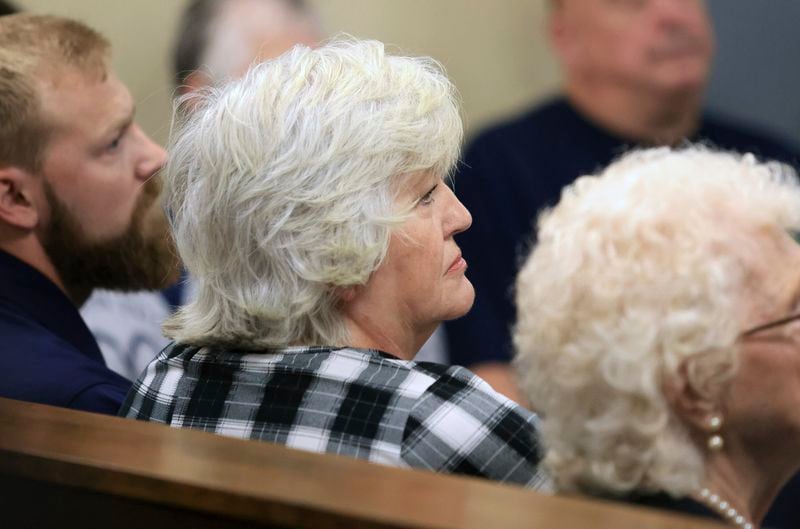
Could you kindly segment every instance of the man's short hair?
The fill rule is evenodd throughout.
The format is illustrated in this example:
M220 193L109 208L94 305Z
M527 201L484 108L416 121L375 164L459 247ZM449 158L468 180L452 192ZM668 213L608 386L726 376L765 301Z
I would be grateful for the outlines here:
M35 171L41 166L43 152L52 131L41 112L40 89L41 83L48 75L51 79L66 68L74 68L91 77L106 79L110 44L103 36L80 22L55 16L26 14L16 14L0 17L0 164L16 166Z
M222 7L227 0L190 0L181 17L173 52L173 73L176 86L182 86L190 74L201 67L203 59L211 42L211 31L212 23L218 15ZM288 7L297 12L304 12L307 8L306 0L280 0Z

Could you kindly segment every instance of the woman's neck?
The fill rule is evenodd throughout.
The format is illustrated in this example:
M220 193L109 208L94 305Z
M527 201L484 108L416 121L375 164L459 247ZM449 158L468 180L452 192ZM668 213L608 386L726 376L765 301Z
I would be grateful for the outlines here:
M795 472L796 466L772 457L752 457L752 451L744 450L729 442L723 452L710 454L706 462L706 475L703 486L714 494L718 495L721 501L725 501L741 515L758 527L762 521L781 488ZM708 504L708 500L694 496L699 501Z
M354 347L379 350L390 354L404 360L412 360L425 342L435 330L434 326L430 331L414 329L404 325L399 325L397 321L391 322L382 322L374 316L363 312L353 314L346 312L345 319L350 337L347 345Z

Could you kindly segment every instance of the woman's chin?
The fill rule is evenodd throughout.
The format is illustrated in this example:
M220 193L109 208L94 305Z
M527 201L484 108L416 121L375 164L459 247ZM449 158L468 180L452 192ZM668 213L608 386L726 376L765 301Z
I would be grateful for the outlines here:
M455 292L452 293L453 299L453 304L451 313L444 319L445 321L459 318L467 314L471 309L474 303L475 297L475 290L471 283L464 277L462 283Z

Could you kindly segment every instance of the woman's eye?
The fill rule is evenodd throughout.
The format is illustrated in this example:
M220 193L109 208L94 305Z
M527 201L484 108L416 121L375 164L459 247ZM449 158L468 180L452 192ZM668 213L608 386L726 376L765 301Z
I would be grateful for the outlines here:
M436 184L424 195L420 199L417 204L424 205L430 205L434 200L433 195L435 191L439 184Z

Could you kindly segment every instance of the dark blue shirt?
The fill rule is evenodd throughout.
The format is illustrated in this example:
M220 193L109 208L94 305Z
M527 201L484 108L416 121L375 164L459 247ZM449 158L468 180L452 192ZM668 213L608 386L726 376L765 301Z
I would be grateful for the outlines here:
M0 396L9 398L108 414L116 414L131 386L130 382L107 368L97 344L72 302L56 285L34 268L0 250L0 340L2 351L0 355Z
M595 173L636 144L612 135L584 118L564 99L557 99L536 108L519 118L489 129L478 136L465 151L464 162L454 180L454 192L472 214L473 227L455 237L469 266L467 273L476 290L475 305L465 317L445 323L451 363L468 367L484 362L508 362L511 357L511 327L515 319L512 289L517 272L528 252L538 211L557 203L562 189L580 176ZM776 159L798 166L800 154L764 135L753 133L706 115L690 142L700 141L721 149L751 152L762 158Z

